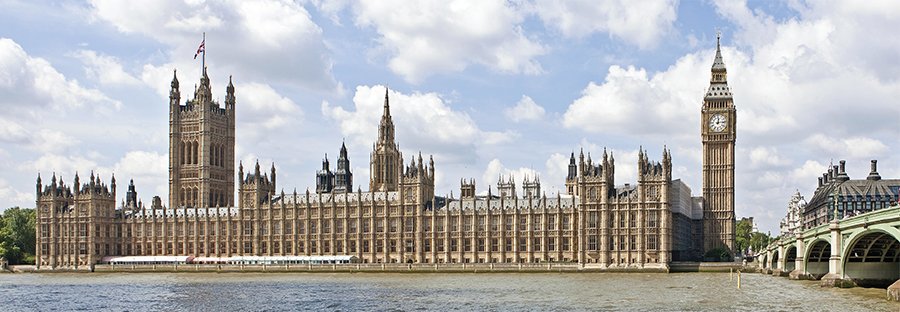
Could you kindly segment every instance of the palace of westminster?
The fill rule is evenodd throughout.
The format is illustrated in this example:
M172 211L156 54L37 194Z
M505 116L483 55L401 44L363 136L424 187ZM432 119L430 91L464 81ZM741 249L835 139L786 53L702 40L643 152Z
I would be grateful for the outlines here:
M708 250L719 247L734 253L734 147L736 136L736 114L721 54L718 46L701 112L701 133L703 148L703 197L691 197L691 189L679 179L672 180L672 156L665 148L658 163L639 150L637 184L615 185L615 158L604 150L600 158L571 153L564 193L552 198L542 194L538 179L524 181L520 196L512 177L499 179L496 194L476 195L475 180L461 180L459 198L435 196L435 161L418 154L406 160L398 149L387 94L370 161L369 191L355 190L346 147L342 145L334 172L326 158L317 174L315 193L286 193L276 187L276 168L261 169L259 163L247 169L241 163L235 175L235 87L229 81L223 106L213 100L205 68L193 98L182 103L177 76L172 79L169 100L169 181L168 208L157 195L148 207L139 200L132 180L121 205L117 205L115 176L106 184L92 174L83 184L77 174L71 187L54 175L46 186L38 175L36 189L36 263L38 267L63 268L97 264L113 256L186 256L210 260L242 256L283 256L348 255L366 263L497 263L569 261L596 268L666 269L671 261L698 260Z

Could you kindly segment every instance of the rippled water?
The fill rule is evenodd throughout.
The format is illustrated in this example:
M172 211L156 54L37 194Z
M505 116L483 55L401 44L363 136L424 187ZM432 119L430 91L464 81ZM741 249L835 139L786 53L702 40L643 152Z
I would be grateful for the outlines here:
M845 289L820 288L817 282L797 281L757 274L743 274L742 289L737 289L737 282L730 281L728 273L643 274L587 273L486 273L415 274L393 273L144 273L77 274L59 273L55 274L0 274L0 308L4 311L31 310L195 311L300 310L335 311L358 311L470 310L483 311L662 310L822 311L899 311L900 303L886 302L886 290L861 288Z

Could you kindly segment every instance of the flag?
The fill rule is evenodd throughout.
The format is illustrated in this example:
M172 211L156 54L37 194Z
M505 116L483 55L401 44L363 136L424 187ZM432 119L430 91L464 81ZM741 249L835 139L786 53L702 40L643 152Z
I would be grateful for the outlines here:
M197 51L194 56L194 59L196 59L199 54L205 52L205 38L201 43Z

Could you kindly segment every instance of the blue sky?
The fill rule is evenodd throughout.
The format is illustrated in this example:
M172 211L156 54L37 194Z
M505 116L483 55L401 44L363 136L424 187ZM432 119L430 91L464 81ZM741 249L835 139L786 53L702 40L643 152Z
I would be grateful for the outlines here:
M233 75L237 100L237 158L251 164L258 159L265 168L275 161L280 188L290 191L315 187L314 176L326 152L333 162L343 139L348 145L356 185L367 189L369 156L380 116L385 84L389 85L397 138L407 162L418 153L435 156L438 194L458 193L459 178L475 178L480 192L495 186L499 174L517 177L538 175L549 197L562 185L569 153L580 150L599 156L605 147L616 155L616 183L635 183L638 147L647 150L651 160L659 160L665 145L673 152L674 177L686 181L696 195L701 195L700 107L715 49L717 28L721 29L723 54L738 111L736 214L756 217L761 230L776 233L791 194L798 190L809 199L830 162L846 159L851 178L863 178L869 171L869 159L879 159L879 171L884 178L900 177L900 5L893 1L825 1L605 1L353 1L349 0L283 1L28 1L0 0L0 207L33 206L35 175L59 175L70 185L76 171L84 178L94 171L106 182L114 172L122 189L133 178L142 200L167 193L167 95L174 68L178 70L183 100L192 96L191 86L199 82L200 61L192 58L205 30L207 34L207 59L214 97L222 101L229 75Z

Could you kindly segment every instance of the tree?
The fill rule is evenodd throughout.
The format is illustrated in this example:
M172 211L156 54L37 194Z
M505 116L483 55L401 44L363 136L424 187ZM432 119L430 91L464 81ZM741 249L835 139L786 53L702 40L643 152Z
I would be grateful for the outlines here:
M753 233L753 234L749 242L755 252L758 252L766 247L772 239L767 234L761 233Z
M750 242L752 238L751 236L752 226L751 222L746 219L736 223L735 230L735 246L738 251L742 251L747 250L748 247L751 246Z
M6 210L0 218L0 257L5 257L11 264L34 263L36 238L35 235L35 213L34 209L21 209L17 206Z

